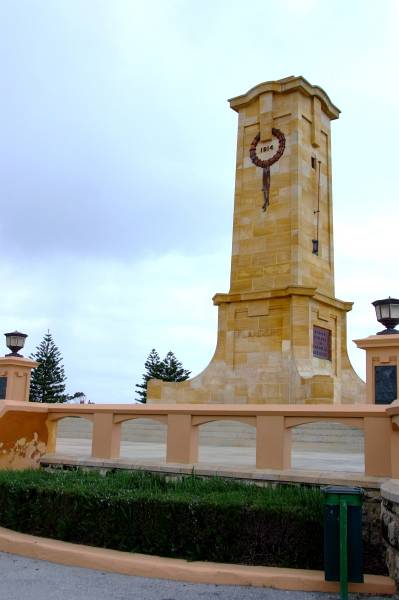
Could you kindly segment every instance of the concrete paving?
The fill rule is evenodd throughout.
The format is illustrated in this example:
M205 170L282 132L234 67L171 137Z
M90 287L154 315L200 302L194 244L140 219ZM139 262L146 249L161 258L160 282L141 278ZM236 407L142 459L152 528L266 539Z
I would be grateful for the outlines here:
M364 453L346 453L298 450L294 448L292 452L292 468L300 470L325 472L334 471L357 473L364 473ZM217 446L200 446L198 466L204 468L208 466L231 467L230 466L255 468L255 448L247 447ZM165 444L150 442L121 442L121 458L130 459L136 463L147 461L165 463L166 449ZM57 438L57 452L71 456L91 456L91 439Z
M10 554L0 553L0 598L6 600L27 600L39 598L43 600L74 600L78 598L84 600L321 600L338 600L339 594L274 590L273 589L195 584L106 573L99 571L65 566L38 560L29 559ZM383 600L381 596L362 596L358 594L350 594L350 600L365 598Z

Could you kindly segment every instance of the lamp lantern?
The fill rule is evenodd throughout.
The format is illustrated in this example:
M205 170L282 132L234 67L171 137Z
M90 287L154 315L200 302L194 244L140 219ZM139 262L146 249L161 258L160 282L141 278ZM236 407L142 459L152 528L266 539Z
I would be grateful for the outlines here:
M24 346L26 338L28 337L27 334L22 333L18 331L14 331L12 332L3 334L6 336L6 345L12 352L5 356L10 356L22 358L23 357L19 352Z
M395 334L399 334L399 331L394 328L399 324L399 299L388 297L388 298L372 302L375 308L377 321L387 328L386 329L377 333L377 335Z

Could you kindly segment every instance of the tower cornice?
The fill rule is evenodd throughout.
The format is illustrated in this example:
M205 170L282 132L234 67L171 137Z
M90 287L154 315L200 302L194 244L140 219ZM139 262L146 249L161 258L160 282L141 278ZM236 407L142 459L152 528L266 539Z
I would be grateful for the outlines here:
M316 97L320 99L324 110L331 120L339 118L340 110L334 105L325 91L321 87L312 85L303 76L291 76L279 80L263 82L257 85L244 94L229 99L230 107L237 112L249 103L262 94L269 92L280 94L284 94L291 93L298 90L305 95L309 97Z

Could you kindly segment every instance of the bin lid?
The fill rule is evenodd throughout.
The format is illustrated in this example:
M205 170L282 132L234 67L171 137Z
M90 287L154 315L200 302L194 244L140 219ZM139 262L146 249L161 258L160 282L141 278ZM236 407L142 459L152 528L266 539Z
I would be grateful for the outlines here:
M363 488L352 486L354 487L346 486L342 486L338 485L336 486L327 486L322 488L321 491L327 494L354 495L363 495L364 493Z

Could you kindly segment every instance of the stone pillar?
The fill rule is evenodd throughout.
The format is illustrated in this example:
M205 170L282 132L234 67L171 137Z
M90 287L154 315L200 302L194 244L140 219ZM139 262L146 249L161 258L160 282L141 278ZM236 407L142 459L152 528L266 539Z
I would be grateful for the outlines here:
M198 427L192 426L192 416L184 414L168 414L168 421L167 437L166 460L167 463L175 463L192 464L197 462L198 458Z
M370 416L364 418L364 448L365 470L365 475L379 477L383 476L390 477L392 472L391 447L392 427L390 417L383 418Z
M392 479L399 479L399 400L395 400L386 410L386 414L390 417L391 423L390 446L391 474Z
M121 423L114 423L114 415L112 412L106 413L94 413L92 446L92 456L96 458L119 458L120 454Z
M38 366L37 362L24 357L6 356L0 358L0 400L11 400L29 402L30 379L32 369Z
M381 488L382 504L382 510L381 514L383 539L386 547L386 560L389 574L399 586L399 481L392 479L382 484Z
M373 335L366 338L355 340L354 341L358 347L366 351L366 403L390 404L398 398L399 354L399 335L393 334L391 335Z
M291 429L285 428L284 416L258 416L256 420L256 468L261 469L271 469L282 470L291 468Z

